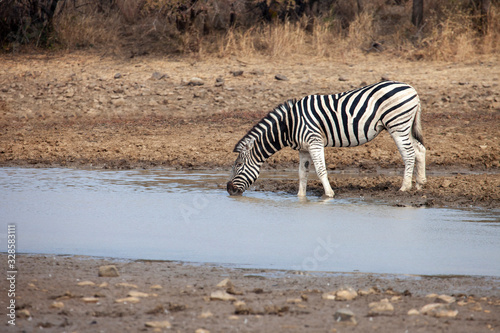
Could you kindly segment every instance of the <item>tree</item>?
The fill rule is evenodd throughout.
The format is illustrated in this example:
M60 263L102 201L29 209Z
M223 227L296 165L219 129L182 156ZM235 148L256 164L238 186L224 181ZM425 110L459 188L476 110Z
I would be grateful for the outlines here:
M423 21L423 1L425 0L413 0L412 13L412 22L416 27L420 27Z

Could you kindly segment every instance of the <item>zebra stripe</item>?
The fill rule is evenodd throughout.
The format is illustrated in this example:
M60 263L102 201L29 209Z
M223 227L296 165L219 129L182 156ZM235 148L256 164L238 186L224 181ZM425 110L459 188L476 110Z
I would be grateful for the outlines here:
M239 195L258 178L260 167L265 160L284 147L288 146L301 152L300 159L299 176L300 180L299 195L305 195L305 180L310 160L314 163L316 171L324 186L326 195L334 196L328 181L324 158L324 147L349 147L361 145L372 140L385 128L393 138L403 158L405 169L403 184L401 190L405 191L411 188L411 180L415 161L417 165L417 187L420 188L425 182L425 150L421 133L420 118L421 106L416 90L405 83L386 81L334 95L313 95L307 96L298 101L290 100L274 109L250 130L236 145L234 151L240 153L233 167L231 180L228 184L228 192Z

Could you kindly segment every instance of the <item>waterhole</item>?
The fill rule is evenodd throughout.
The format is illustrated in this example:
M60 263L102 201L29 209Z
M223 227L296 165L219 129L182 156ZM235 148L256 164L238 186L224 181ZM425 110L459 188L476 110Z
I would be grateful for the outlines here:
M241 197L230 197L225 190L228 172L184 172L165 170L98 171L94 170L0 168L0 207L2 244L6 244L7 224L16 224L17 250L24 253L65 254L137 259L164 260L225 264L237 267L336 272L358 272L439 275L475 275L500 276L500 211L395 207L359 199L324 199L311 195L304 201L291 194L249 191ZM261 175L264 181L266 176L297 178L294 174ZM0 251L6 252L6 245Z

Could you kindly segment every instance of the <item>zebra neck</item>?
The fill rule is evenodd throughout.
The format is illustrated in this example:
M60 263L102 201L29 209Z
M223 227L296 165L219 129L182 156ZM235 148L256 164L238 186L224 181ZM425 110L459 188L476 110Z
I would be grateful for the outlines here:
M255 139L252 154L255 161L262 163L274 154L283 148L290 145L290 142L286 122L284 119L270 119L266 117L260 121L248 135Z

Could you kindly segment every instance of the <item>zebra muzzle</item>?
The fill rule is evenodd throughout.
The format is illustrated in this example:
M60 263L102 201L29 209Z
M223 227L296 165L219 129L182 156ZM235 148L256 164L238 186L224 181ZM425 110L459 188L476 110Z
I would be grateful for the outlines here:
M234 186L233 182L231 181L230 180L227 184L227 191L231 196L238 195L242 195L243 191L240 189Z

